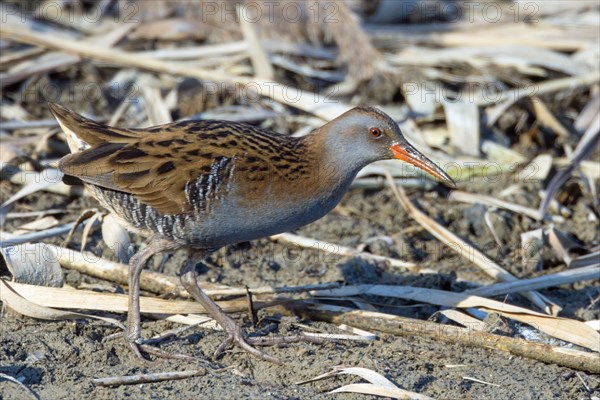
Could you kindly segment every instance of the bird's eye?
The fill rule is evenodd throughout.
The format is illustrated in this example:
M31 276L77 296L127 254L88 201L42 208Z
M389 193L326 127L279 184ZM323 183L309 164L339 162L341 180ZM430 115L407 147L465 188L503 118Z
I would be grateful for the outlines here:
M376 127L373 127L369 129L370 135L375 138L378 138L382 136L382 133L380 129Z

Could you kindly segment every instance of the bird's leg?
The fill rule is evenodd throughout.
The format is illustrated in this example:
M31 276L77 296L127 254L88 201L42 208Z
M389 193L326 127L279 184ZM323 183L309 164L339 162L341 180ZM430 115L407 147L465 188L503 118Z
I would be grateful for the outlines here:
M127 328L125 334L128 345L137 357L145 362L149 361L142 355L141 350L160 357L169 358L193 359L193 357L165 352L157 348L143 344L141 337L140 295L140 276L143 269L148 260L155 254L165 251L173 251L178 248L171 242L158 238L151 238L147 246L143 249L137 252L129 261L129 273L128 278L129 290L128 305Z
M197 281L196 262L200 259L199 254L203 258L208 253L196 253L194 257L187 261L182 269L181 282L184 287L196 301L198 301L206 310L220 325L229 336L214 354L218 355L228 343L233 342L246 351L261 359L276 363L281 364L280 360L274 357L268 355L252 347L245 339L241 327L218 306L198 285Z
M196 256L187 261L182 269L181 282L184 287L196 301L200 303L214 319L218 322L228 335L227 339L223 342L215 352L215 356L219 356L228 344L232 343L260 359L279 364L283 364L280 360L261 351L251 345L273 345L291 343L304 341L321 343L325 340L304 336L297 336L274 338L245 338L240 326L219 307L198 285L197 280L196 263L200 259ZM206 256L207 252L201 253L202 257Z

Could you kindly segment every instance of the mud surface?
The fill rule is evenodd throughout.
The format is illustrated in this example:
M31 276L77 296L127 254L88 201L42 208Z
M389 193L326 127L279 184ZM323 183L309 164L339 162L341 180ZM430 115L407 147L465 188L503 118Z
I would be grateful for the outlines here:
M326 393L345 384L361 382L358 377L343 376L301 385L295 384L327 372L337 365L366 367L377 371L402 388L440 399L587 399L600 393L600 382L596 376L515 356L499 351L445 344L441 341L415 336L403 337L381 334L378 340L366 344L357 342L328 343L323 345L301 344L264 349L269 353L286 361L283 367L258 360L233 348L216 361L211 355L226 336L221 332L197 327L160 346L165 350L193 355L203 360L198 362L167 361L151 366L141 365L121 340L106 340L107 336L116 332L115 328L99 321L48 322L5 314L0 321L0 372L15 377L44 399L91 398L183 398L252 398L297 399L316 398L364 399L370 396ZM406 215L387 189L368 191L353 189L346 195L339 210L295 233L354 247L364 244L371 253L415 261L439 274L420 274L366 262L361 259L303 251L264 240L229 247L211 256L202 277L207 280L232 286L297 285L337 281L347 284L370 283L401 284L449 290L463 290L463 280L487 284L493 281L465 259L456 256ZM545 272L523 268L518 250L520 233L536 227L528 218L496 210L497 234L506 245L499 249L488 228L481 223L485 207L449 202L442 188L430 192L409 190L409 195L429 214L466 240L481 248L506 268L520 277L529 277ZM600 284L588 282L541 291L564 307L563 316L584 320L598 319L598 311L594 304L600 292ZM97 386L92 379L101 377L193 369L200 367L206 370L206 375L177 381L109 388ZM276 322L276 334L292 334L298 332L297 324L304 324L323 332L339 332L332 324L272 313L268 309L259 311L259 324L254 328L245 314L237 318L251 333ZM62 216L63 221L73 221L77 212L97 204L90 198L67 199L60 196L37 193L18 205L17 210L50 208L67 206L73 212ZM597 243L597 225L587 221L589 199L584 196L569 207L576 213L557 228L574 233L587 247ZM426 320L440 308L431 305L377 298L366 298L380 310ZM483 178L460 184L462 190L495 195L511 182L506 181L491 183ZM122 290L120 286L65 270L65 282L75 287L92 283ZM0 378L0 399L26 399L27 393L17 385ZM144 318L143 335L148 337L178 326L172 323ZM88 249L109 258L114 258L103 245L99 233L95 233ZM164 272L175 275L184 256L179 253L166 263ZM544 270L562 269L560 260L550 254L545 259ZM534 307L518 296L507 296L507 302ZM158 268L160 257L156 257L150 268ZM15 186L4 186L5 193L17 190ZM475 378L492 384L477 383L464 377ZM60 243L63 238L56 238L48 242Z

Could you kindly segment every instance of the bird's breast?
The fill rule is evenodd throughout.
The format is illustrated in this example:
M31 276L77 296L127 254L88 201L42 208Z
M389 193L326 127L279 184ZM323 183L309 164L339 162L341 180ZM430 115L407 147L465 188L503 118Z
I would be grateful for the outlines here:
M337 205L350 185L352 177L323 184L323 181L302 180L298 182L292 182L272 176L271 180L256 182L252 184L247 181L243 184L233 185L233 189L201 217L197 219L196 229L192 236L198 240L207 242L213 247L256 239L296 229L323 217Z

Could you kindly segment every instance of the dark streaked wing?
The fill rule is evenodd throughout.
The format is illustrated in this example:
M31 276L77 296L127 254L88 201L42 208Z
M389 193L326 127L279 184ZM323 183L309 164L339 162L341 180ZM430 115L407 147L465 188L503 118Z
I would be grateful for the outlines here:
M164 215L190 213L202 204L190 204L199 199L210 200L211 196L218 197L224 194L220 191L231 188L233 164L240 164L246 169L251 170L263 163L271 163L270 155L277 149L283 150L288 149L287 153L292 153L293 139L277 134L270 135L249 125L220 121L185 121L144 129L117 129L90 121L66 109L53 107L53 111L61 124L92 145L89 149L65 156L59 163L59 167L65 174L79 178L86 183L131 194ZM253 153L252 157L247 156L248 151ZM82 127L85 133L81 135Z

